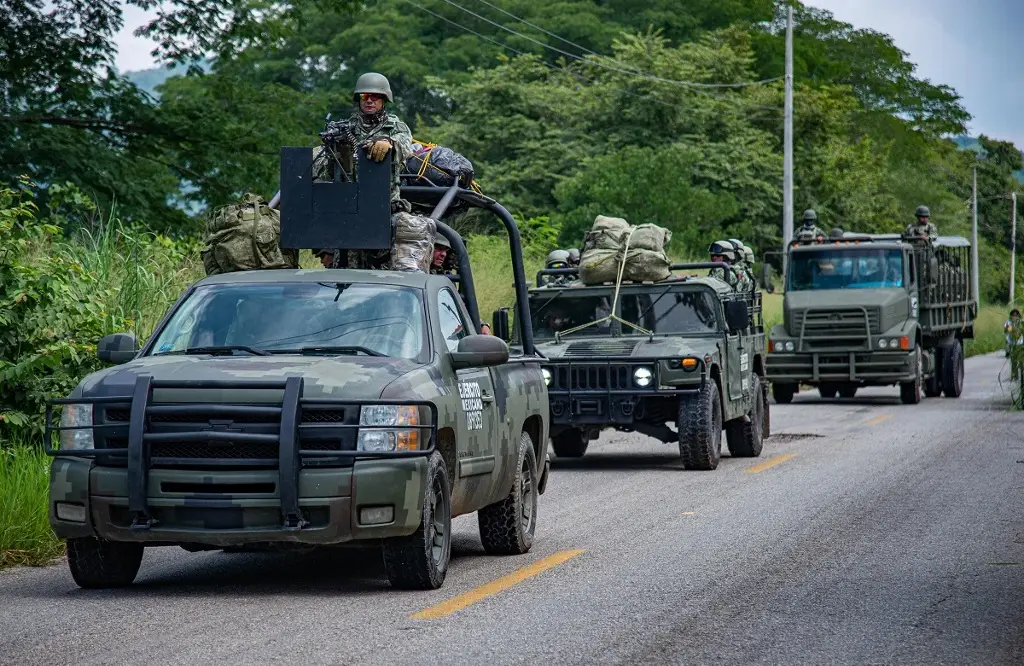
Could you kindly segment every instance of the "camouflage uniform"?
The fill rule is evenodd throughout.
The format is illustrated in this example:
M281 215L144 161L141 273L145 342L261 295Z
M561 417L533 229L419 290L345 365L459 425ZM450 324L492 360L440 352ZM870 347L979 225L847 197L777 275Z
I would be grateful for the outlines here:
M736 292L748 292L753 290L753 286L745 274L737 264L737 256L735 246L731 241L718 241L709 246L708 253L713 256L723 256L726 263L731 266L732 270L716 267L709 270L709 277L716 278L730 285Z
M803 241L812 240L820 236L822 237L827 236L825 232L816 225L817 217L816 212L812 209L806 209L802 218L803 225L797 232L797 239Z

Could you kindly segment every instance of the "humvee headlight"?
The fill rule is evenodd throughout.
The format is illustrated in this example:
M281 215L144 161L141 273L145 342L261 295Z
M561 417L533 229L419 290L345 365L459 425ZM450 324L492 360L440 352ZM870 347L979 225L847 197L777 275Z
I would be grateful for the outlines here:
M639 367L634 372L633 378L636 385L641 388L649 386L653 379L653 374L649 368L643 367Z
M86 450L94 448L94 439L92 427L93 423L93 404L66 404L61 411L60 422L61 427L80 427L84 429L72 430L60 430L60 450Z
M542 374L544 381L547 386L550 386L552 377L551 372L546 368L542 368Z
M371 405L360 408L360 428L357 440L358 451L377 452L412 451L419 448L419 431L415 429L402 429L401 426L414 426L419 424L419 415L417 407L405 405Z
M787 341L784 343L784 347L785 351L789 352L793 352L795 350L795 346L793 342L794 341Z

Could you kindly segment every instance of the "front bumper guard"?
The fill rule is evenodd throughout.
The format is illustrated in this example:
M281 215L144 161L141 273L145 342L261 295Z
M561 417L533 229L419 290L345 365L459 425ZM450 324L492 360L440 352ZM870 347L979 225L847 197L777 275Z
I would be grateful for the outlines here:
M302 398L303 377L291 377L278 381L159 380L146 375L137 377L132 396L52 399L48 401L45 419L44 448L47 455L92 458L121 454L127 457L128 507L132 517L132 530L150 530L156 523L148 507L148 471L153 464L195 466L196 459L168 458L151 458L149 444L157 441L264 443L277 444L282 526L285 530L300 530L309 525L300 508L298 487L303 458L322 458L387 459L424 457L433 454L437 440L437 407L431 402L404 400L341 400ZM305 407L360 407L364 405L406 405L429 408L430 422L425 425L402 425L401 429L429 431L427 447L415 451L371 452L352 450L305 450L300 448L300 431L322 428L364 429L360 424L318 423L301 423L301 410ZM53 446L53 433L70 430L123 428L123 424L94 424L87 426L62 426L53 424L53 407L59 405L88 404L95 405L123 404L131 402L127 448L62 449ZM157 414L171 415L198 414L214 416L280 416L280 428L278 434L250 433L207 429L166 433L148 432L149 416ZM153 389L283 390L283 399L279 405L196 403L151 404ZM232 465L244 465L247 460L231 460Z

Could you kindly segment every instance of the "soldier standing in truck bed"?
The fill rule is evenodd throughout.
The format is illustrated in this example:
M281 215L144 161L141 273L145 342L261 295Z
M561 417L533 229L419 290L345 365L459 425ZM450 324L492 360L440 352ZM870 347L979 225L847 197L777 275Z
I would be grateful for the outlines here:
M910 224L905 230L903 234L905 237L920 238L925 238L934 243L938 238L936 225L930 222L930 209L926 206L922 205L917 207L915 214L917 220L916 224Z

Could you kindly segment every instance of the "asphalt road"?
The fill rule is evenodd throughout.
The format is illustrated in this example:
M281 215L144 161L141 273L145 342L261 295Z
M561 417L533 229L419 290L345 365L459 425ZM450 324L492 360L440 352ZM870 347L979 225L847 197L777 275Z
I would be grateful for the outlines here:
M855 400L822 402L814 393L772 410L774 433L759 460L725 458L716 472L683 472L672 447L638 436L604 435L581 460L557 462L541 505L536 547L524 557L500 558L483 555L473 517L459 519L453 564L443 589L428 594L390 591L378 560L348 553L271 555L191 554L175 548L149 550L134 588L93 593L77 589L63 565L0 572L0 664L488 664L535 663L1024 664L1024 445L1024 415L1009 412L998 374L1006 371L1001 355L968 360L965 393L960 399L927 399L918 406L901 406L896 389L869 390Z

